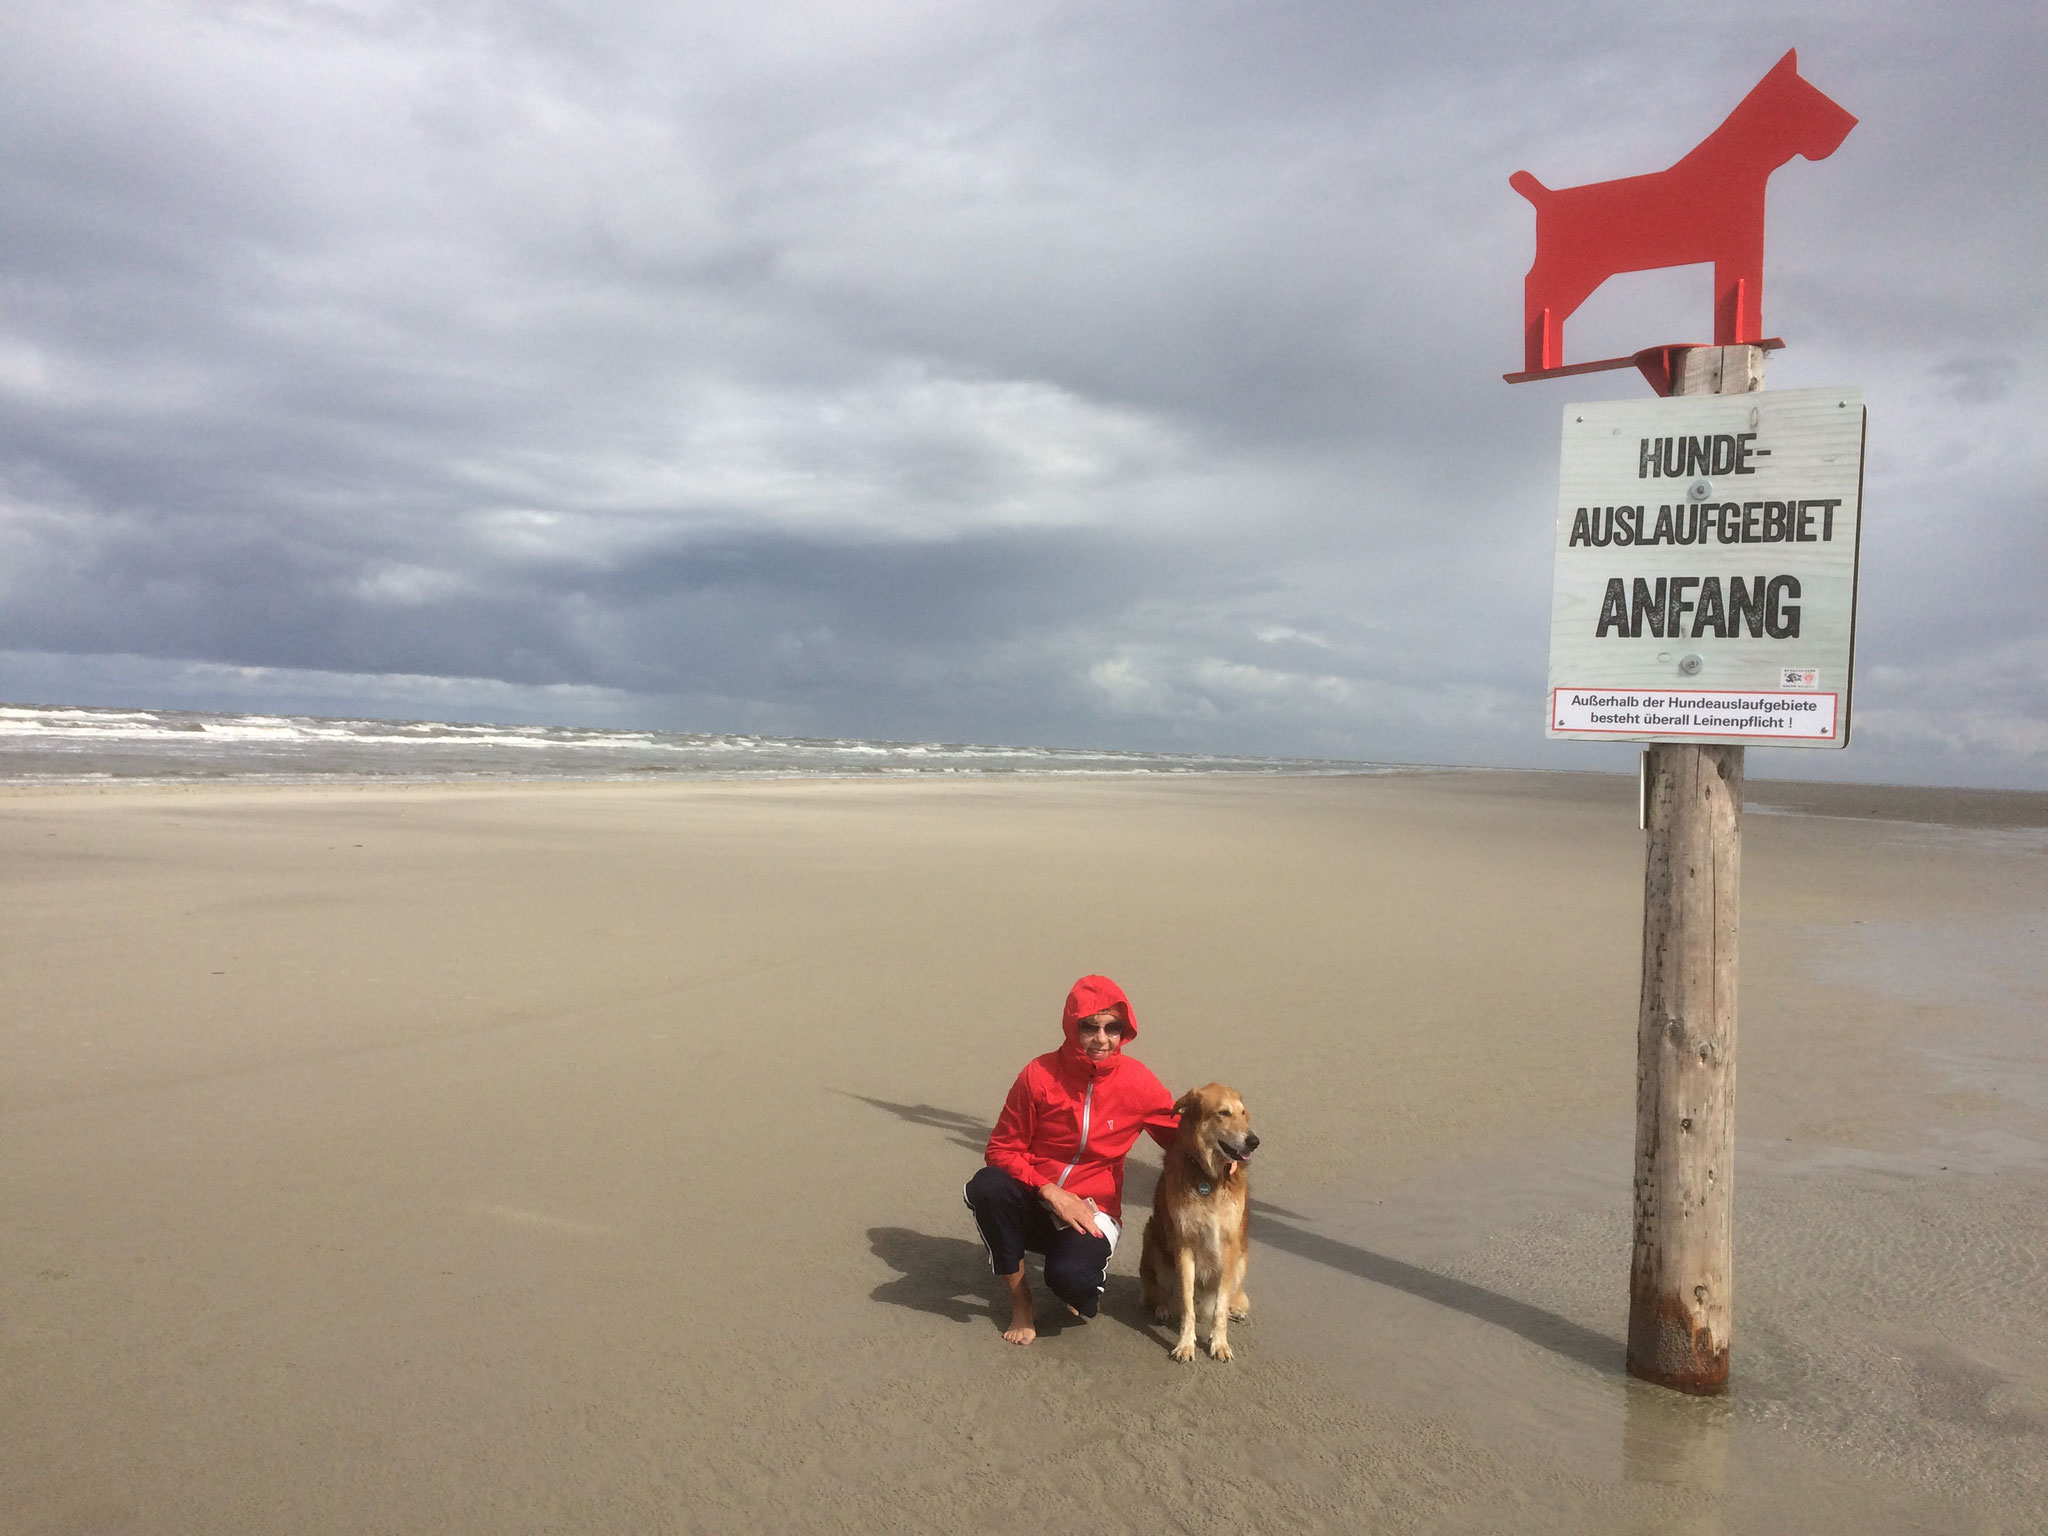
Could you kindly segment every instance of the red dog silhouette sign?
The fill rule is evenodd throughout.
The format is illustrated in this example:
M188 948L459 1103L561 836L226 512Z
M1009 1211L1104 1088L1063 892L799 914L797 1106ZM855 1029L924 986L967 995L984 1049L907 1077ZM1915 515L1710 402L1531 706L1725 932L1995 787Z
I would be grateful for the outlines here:
M1610 275L1712 261L1715 302L1714 345L1764 342L1761 306L1766 181L1772 172L1798 154L1815 161L1831 155L1858 120L1799 75L1795 51L1788 51L1712 134L1670 168L1650 174L1559 189L1546 188L1526 170L1514 173L1509 184L1536 207L1537 252L1525 286L1526 373L1508 376L1512 382L1567 371L1563 356L1563 323ZM1604 366L1626 366L1632 359L1616 359ZM1568 372L1590 371L1595 365L1580 364Z

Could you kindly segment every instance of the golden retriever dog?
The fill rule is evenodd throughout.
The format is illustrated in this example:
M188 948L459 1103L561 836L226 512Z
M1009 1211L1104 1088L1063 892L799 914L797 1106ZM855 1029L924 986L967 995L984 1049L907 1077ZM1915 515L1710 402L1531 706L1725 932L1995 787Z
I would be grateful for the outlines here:
M1240 1095L1228 1086L1213 1082L1184 1094L1175 1106L1181 1121L1156 1190L1153 1209L1144 1232L1141 1265L1141 1299L1159 1322L1172 1322L1171 1305L1178 1302L1180 1335L1171 1355L1178 1361L1189 1362L1195 1354L1199 1308L1208 1311L1209 1355L1222 1362L1232 1359L1227 1323L1247 1317L1250 1304L1242 1286L1247 1262L1248 1190L1246 1163L1259 1144Z

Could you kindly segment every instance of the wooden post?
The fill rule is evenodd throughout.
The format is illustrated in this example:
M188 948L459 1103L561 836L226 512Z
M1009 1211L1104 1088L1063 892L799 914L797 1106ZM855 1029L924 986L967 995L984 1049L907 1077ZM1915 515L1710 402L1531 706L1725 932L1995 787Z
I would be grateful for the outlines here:
M1629 1374L1679 1390L1707 1395L1724 1391L1728 1379L1732 1312L1731 1234L1741 805L1745 748L1662 743L1650 746L1644 760L1647 838L1637 1077L1633 1247L1627 1356ZM1734 394L1762 388L1764 353L1760 346L1691 347L1674 359L1672 394Z

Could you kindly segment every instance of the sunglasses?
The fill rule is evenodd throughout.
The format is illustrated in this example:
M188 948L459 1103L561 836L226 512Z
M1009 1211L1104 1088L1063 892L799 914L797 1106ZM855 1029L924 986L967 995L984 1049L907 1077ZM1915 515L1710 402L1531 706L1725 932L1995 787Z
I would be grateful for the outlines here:
M1102 1034L1119 1038L1125 1033L1125 1026L1119 1022L1100 1024L1084 1021L1076 1026L1081 1035Z

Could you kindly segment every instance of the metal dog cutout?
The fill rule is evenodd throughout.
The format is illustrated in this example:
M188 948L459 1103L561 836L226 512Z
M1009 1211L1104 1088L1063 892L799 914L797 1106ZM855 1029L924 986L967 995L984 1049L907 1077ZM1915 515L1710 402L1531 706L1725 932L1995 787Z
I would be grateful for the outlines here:
M1546 188L1525 170L1514 173L1509 184L1536 207L1537 252L1525 286L1526 367L1531 373L1563 367L1563 323L1608 277L1622 273L1711 261L1714 265L1715 346L1763 342L1761 301L1765 189L1769 174L1798 154L1815 161L1831 155L1858 120L1798 75L1795 50L1788 51L1713 133L1670 168L1656 173L1559 189Z

